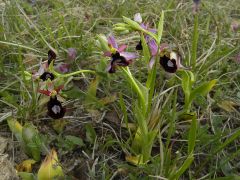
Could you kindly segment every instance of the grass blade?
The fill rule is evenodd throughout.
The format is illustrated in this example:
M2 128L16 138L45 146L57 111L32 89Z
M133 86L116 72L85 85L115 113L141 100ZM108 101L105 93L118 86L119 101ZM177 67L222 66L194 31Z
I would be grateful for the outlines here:
M164 19L164 11L162 11L158 26L157 36L158 44L160 44L162 36L163 31Z
M193 35L192 46L191 61L191 65L193 68L194 71L195 69L197 56L197 52L198 38L199 37L198 30L198 14L196 14L194 18L194 28Z
M189 133L188 140L188 154L189 154L193 153L195 145L196 140L197 124L197 119L195 114L192 119L192 121Z
M193 155L191 153L186 160L185 160L183 164L174 175L174 176L171 177L170 180L176 179L180 179L179 178L189 167L194 159Z

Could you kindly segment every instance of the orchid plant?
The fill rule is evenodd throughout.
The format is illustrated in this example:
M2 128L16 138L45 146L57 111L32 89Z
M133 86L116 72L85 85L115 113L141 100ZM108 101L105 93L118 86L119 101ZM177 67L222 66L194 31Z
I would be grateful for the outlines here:
M110 73L115 73L117 69L122 72L128 83L133 89L137 95L137 100L133 102L133 111L137 128L135 135L130 137L132 142L131 153L126 155L126 160L136 165L145 164L151 160L152 148L156 139L157 134L161 131L159 126L160 120L156 120L156 117L152 117L152 112L155 112L156 108L152 103L155 95L157 97L155 86L156 76L158 69L158 62L166 74L170 74L172 78L179 80L180 78L182 88L185 95L185 105L182 111L177 112L177 115L190 114L194 114L191 117L192 122L189 134L191 141L189 141L189 156L184 163L190 163L193 159L193 152L195 143L196 129L197 124L196 121L196 114L191 112L191 106L194 99L197 95L206 95L212 88L216 84L216 79L209 82L205 82L194 88L194 84L196 81L196 73L191 71L191 67L187 68L184 67L181 62L183 60L181 56L177 51L173 51L167 43L161 43L161 40L163 32L164 16L164 12L163 10L157 28L151 28L147 23L143 23L142 16L138 13L134 16L134 21L126 17L122 17L124 22L115 24L113 29L117 32L126 34L135 31L139 33L140 39L136 46L136 51L142 51L143 60L146 62L148 69L147 81L143 83L137 80L132 73L129 67L132 61L140 57L136 53L130 52L126 52L127 46L125 45L118 46L114 37L111 35L107 38L103 35L98 35L98 45L102 48L104 57L110 57L110 64L106 70ZM126 108L123 100L120 97L120 103L122 110L126 112ZM128 132L132 132L130 128ZM174 87L177 88L179 84Z

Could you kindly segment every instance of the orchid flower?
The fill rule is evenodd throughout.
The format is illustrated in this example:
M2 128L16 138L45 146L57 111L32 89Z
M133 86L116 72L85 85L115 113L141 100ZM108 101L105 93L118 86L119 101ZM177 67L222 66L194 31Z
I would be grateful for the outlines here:
M158 54L158 47L156 43L152 41L154 41L155 40L151 41L150 40L149 46L151 53L151 58L149 64L149 69L153 69L152 68L155 63L157 54ZM160 45L160 52L164 51L167 47L168 49L168 44L164 43Z
M163 49L161 53L160 54L160 60L159 60L161 65L166 72L171 73L175 73L178 69L183 68L185 68L182 65L180 61L181 61L181 56L177 53L174 51L170 51L167 49Z
M137 57L136 53L128 52L125 51L125 50L127 47L127 45L123 45L119 46L118 45L114 37L115 36L110 36L109 35L108 40L109 51L104 52L104 56L110 57L112 58L109 66L107 70L108 70L109 73L115 73L116 71L117 66L128 66L132 61L132 60L137 58Z
M72 61L76 59L77 56L77 52L75 48L68 48L67 54L68 60Z
M48 111L48 115L52 118L54 119L58 119L63 117L66 111L66 108L63 108L61 103L57 98L57 94L63 89L63 85L60 86L54 89L54 86L52 82L48 82L47 86L47 90L39 90L38 92L45 95L50 96L50 98L47 104Z
M153 57L155 57L157 55L158 51L158 47L156 42L155 39L154 39L148 35L143 36L145 37L146 42L149 47L151 53L151 57L153 58L150 59L154 59ZM142 18L140 13L136 13L134 16L134 21L139 23L143 29L144 29L153 33L156 33L157 31L156 29L150 28L149 28L148 24L146 24L142 23ZM143 48L142 49L142 44L141 39L138 44L136 46L136 50L142 50ZM151 68L153 64L149 64L150 68ZM151 61L149 62L153 63L156 61Z
M73 61L76 59L77 55L77 52L75 48L68 48L67 51L67 61L65 62L58 63L55 67L55 69L59 72L63 74L68 73L70 70L70 64L74 62Z
M48 114L51 118L55 119L59 119L63 117L64 117L66 110L66 108L63 108L61 103L57 98L57 96L51 96L50 99L47 104L48 110Z
M50 65L52 61L56 59L56 54L53 50L49 50L48 53L48 67Z
M59 72L64 74L65 73L69 72L70 66L69 64L65 63L59 63L59 64L55 66L55 69Z
M53 74L49 72L48 73L48 68L51 62L56 59L56 55L54 51L50 50L48 52L48 58L47 62L42 63L41 62L40 67L37 73L33 74L33 79L37 79L39 78L44 81L49 80L47 79L53 80L55 78Z

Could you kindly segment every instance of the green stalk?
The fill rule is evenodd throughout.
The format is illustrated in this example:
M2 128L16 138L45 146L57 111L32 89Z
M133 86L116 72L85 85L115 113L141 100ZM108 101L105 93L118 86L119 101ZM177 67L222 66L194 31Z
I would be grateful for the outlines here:
M130 80L129 81L132 85L137 94L138 94L141 106L143 109L144 115L146 111L145 99L140 88L137 83L134 79L134 78L131 73L128 67L124 68L122 68L123 71L121 72L124 72L128 79L126 80Z
M149 91L148 104L147 115L151 110L151 105L153 104L151 104L154 93L155 87L156 74L157 70L156 66L156 62L158 58L158 54L156 57L156 60L153 66L153 68L148 77L148 79L146 85L148 89L149 87Z
M191 108L191 104L193 103L189 102L189 98L190 94L185 94L184 107L184 112L189 113Z
M52 61L49 66L49 71L51 72L56 76L62 78L64 78L72 76L83 73L90 73L94 74L97 72L90 70L81 70L66 74L61 74L55 71L53 65L53 61Z
M194 18L194 29L193 34L192 47L191 62L191 64L194 71L196 66L197 53L198 37L199 37L198 30L198 14L196 14Z
M62 74L55 72L57 71L52 71L53 74L58 77L63 78L69 77L72 76L83 73L91 73L95 74L95 71L89 70L80 70L78 71L66 74Z

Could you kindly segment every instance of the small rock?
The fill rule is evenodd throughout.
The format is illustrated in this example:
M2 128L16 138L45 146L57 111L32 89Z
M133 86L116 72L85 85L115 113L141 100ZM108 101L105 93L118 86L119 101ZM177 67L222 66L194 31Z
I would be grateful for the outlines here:
M11 163L8 159L8 155L6 154L1 154L0 157L0 179L3 180L16 180L20 179L18 177L15 169L13 163Z

